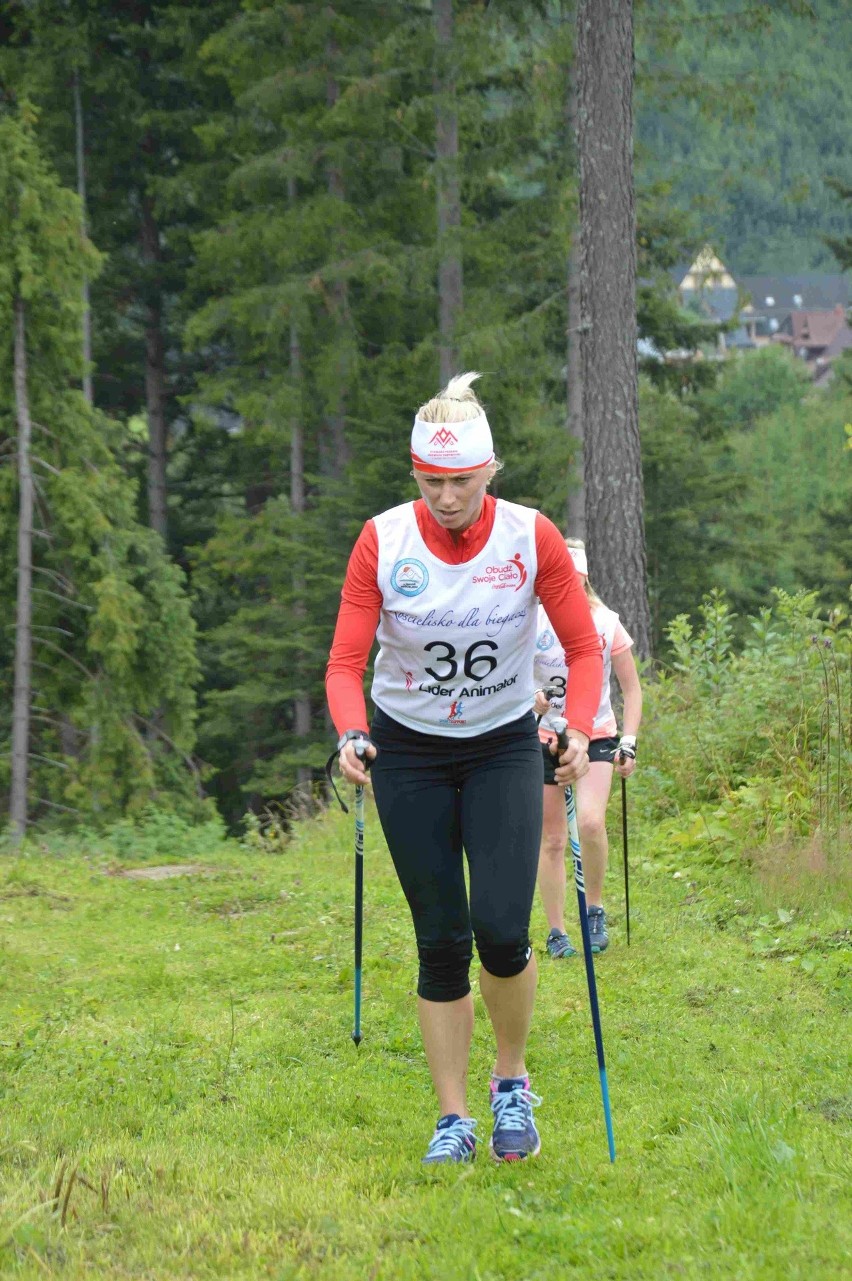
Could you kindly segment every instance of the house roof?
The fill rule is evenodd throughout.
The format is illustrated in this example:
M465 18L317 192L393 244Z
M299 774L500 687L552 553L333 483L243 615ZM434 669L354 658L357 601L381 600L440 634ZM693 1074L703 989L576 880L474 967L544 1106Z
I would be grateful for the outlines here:
M847 275L811 272L788 276L764 275L744 275L737 278L742 292L749 296L751 310L755 313L770 315L786 314L797 309L813 310L830 309L838 305L845 309L849 305L852 292Z
M727 310L738 289L746 304L744 311L753 314L780 317L798 309L811 310L831 309L838 305L846 309L852 302L852 281L848 274L838 273L806 272L789 275L740 275L729 270L709 245L705 245L691 264L682 264L673 269L672 275L681 294L688 299L700 295L714 312ZM729 319L732 309L723 319Z
M792 310L783 323L782 330L774 337L777 341L810 351L821 351L831 346L844 330L848 330L844 308L839 304L831 310Z
M852 349L852 327L847 322L838 331L835 336L827 346L822 354L826 360L832 359L844 351Z
M736 282L728 270L709 245L705 245L688 268L679 274L678 283L681 289L687 291L701 291L708 288L736 289Z

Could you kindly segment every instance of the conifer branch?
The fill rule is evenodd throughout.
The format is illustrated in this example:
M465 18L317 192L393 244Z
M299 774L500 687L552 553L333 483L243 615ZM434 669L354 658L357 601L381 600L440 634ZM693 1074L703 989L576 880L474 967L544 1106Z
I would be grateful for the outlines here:
M43 637L39 639L39 644L55 652L78 668L89 680L95 681L97 677L95 673L91 671L82 663L72 655L69 654L59 646ZM43 664L41 666L46 666L48 670L54 670L47 665Z
M49 597L63 604L88 612L94 612L94 607L83 602L75 600L44 588L33 587L33 594L37 594Z
M43 805L70 813L82 815L83 811L76 807L56 802L43 797L36 797L34 802L38 805Z

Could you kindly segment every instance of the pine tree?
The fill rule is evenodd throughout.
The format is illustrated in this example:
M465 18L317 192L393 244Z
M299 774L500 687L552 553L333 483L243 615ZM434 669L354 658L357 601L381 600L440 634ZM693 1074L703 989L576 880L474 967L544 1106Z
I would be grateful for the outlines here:
M195 128L218 100L215 80L198 72L197 50L209 31L240 8L238 0L181 3L141 0L126 6L92 6L84 0L36 0L14 9L10 21L13 48L1 59L14 91L28 95L43 110L43 145L67 186L86 185L88 199L83 214L89 232L106 256L103 270L92 288L92 397L101 408L128 418L143 409L148 423L146 448L137 463L145 479L148 521L164 538L168 531L168 460L184 421L180 397L189 390L191 372L180 349L180 302L191 254L189 236L200 214L169 183L177 170L189 170L200 153Z
M80 390L83 280L96 274L99 256L81 236L79 199L60 185L38 148L34 113L25 102L17 112L0 115L0 216L7 231L0 246L0 309L7 317L9 338L0 372L0 434L17 445L19 485L4 484L0 493L0 529L19 529L17 658L13 702L13 767L11 814L16 833L22 836L30 814L48 809L106 816L162 795L190 798L195 788L189 756L193 742L195 660L193 629L179 575L165 560L156 537L136 524L134 487L115 460L122 444L119 429L93 411ZM153 714L162 708L162 724L153 724ZM14 572L7 560L3 580Z

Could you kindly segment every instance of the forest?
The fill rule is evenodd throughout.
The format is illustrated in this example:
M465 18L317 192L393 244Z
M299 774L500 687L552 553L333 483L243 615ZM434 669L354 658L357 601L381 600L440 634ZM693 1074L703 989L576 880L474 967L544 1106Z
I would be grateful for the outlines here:
M316 784L333 741L322 680L347 554L365 518L412 495L406 446L413 413L440 385L438 270L450 244L462 280L456 346L461 368L479 370L502 461L500 496L535 505L564 527L577 480L578 445L567 424L570 256L578 219L577 157L571 118L573 4L456 0L451 51L436 48L430 3L383 0L87 3L83 0L12 0L0 16L0 447L0 585L5 617L0 685L3 797L9 794L15 710L13 660L21 603L17 556L23 419L34 492L32 584L27 600L33 640L27 813L38 827L104 823L157 808L197 819L216 810L228 826L292 805ZM639 402L649 599L655 664L676 660L672 624L717 590L731 603L734 633L782 593L808 592L836 627L848 615L852 554L852 362L841 358L828 386L814 386L805 365L777 346L713 360L714 332L680 305L672 272L709 242L735 274L851 270L852 12L843 0L741 4L724 0L636 0L635 138L639 335L660 350L691 348L705 359L641 362ZM443 56L453 63L459 154L458 226L441 227L438 196L448 183L436 141L436 88Z

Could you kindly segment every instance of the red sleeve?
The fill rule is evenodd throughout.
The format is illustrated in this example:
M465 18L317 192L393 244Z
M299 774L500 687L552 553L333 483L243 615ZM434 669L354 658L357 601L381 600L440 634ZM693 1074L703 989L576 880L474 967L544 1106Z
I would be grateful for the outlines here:
M536 580L536 590L556 634L563 646L569 671L566 695L566 715L569 727L591 737L595 715L600 702L603 672L600 638L592 620L590 608L583 585L559 531L551 521L539 513L536 518L536 541L538 565Z
M326 674L326 690L329 710L338 735L349 729L367 730L368 724L363 679L379 620L382 598L377 582L378 544L375 527L371 519L364 526L352 550L341 594L341 602Z

